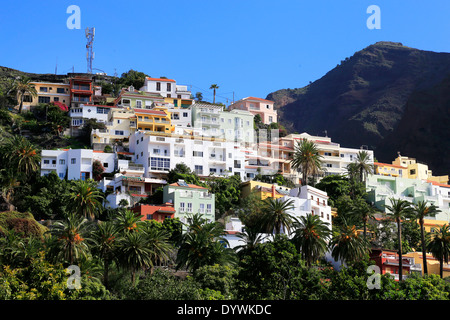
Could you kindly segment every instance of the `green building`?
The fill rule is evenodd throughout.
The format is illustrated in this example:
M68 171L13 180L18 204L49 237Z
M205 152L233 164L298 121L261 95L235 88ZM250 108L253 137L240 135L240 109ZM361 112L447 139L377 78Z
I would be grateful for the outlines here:
M424 180L416 179L412 179L396 177L380 175L369 175L366 180L367 199L375 205L375 207L384 212L386 205L391 205L390 198L406 200L412 203L416 203L421 200L433 204L441 210L434 218L428 217L431 219L450 221L450 186L445 186Z
M188 184L182 180L179 180L178 182L167 185L163 188L163 199L164 203L173 203L176 212L174 216L179 218L183 222L187 222L187 218L191 215L198 213L202 215L206 219L210 221L215 221L215 195L209 192L207 188L202 187L192 184Z

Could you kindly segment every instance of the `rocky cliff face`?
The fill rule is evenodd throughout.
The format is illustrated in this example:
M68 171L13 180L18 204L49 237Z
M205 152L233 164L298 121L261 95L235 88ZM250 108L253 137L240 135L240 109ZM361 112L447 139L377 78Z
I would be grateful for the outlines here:
M439 165L435 167L431 164L430 144L435 138L430 134L442 136L443 132L431 130L432 123L440 120L439 114L424 118L417 130L408 130L410 120L418 110L416 106L419 100L423 110L427 110L434 101L442 101L442 91L450 72L450 53L438 53L406 47L399 43L379 42L355 53L352 57L344 60L335 68L316 81L305 87L297 89L283 89L269 94L266 98L274 101L280 115L280 121L289 131L306 132L312 134L323 135L325 131L335 141L344 146L357 148L364 144L374 150L378 160L389 162L393 160L399 151L406 155L428 162L436 175L440 172L450 172L450 166ZM429 142L427 146L417 146L403 151L389 141L395 141L400 146L404 146L407 138L411 139L421 133ZM450 105L441 106L441 111L449 110ZM402 127L402 138L396 137Z

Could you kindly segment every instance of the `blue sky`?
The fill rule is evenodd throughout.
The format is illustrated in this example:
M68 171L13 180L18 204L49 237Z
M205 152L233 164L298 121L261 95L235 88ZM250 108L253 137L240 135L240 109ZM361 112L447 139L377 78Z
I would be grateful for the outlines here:
M122 1L44 0L36 1L4 2L0 12L0 34L2 45L0 52L0 65L28 72L43 73L54 73L56 64L58 75L70 72L87 72L85 27L96 27L93 67L113 76L115 71L119 75L131 69L144 72L154 77L165 76L177 80L178 84L192 85L192 93L200 91L206 100L212 100L212 91L208 87L214 83L219 84L216 100L230 103L234 94L235 100L248 96L265 97L271 92L284 88L298 88L318 79L344 59L359 50L378 41L396 41L415 48L440 52L450 52L450 0L325 0L307 1L267 0L163 1ZM381 30L369 30L365 23L370 16L366 11L370 5L378 5L381 11ZM65 12L70 5L80 6L81 29L68 29L66 23L71 14Z

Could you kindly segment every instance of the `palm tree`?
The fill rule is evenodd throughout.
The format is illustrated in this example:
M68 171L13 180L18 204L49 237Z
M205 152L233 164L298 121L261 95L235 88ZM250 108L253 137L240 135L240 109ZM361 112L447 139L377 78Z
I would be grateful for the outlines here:
M432 204L429 206L427 205L427 201L421 201L414 205L413 213L415 218L419 220L420 229L421 233L422 251L424 271L424 274L428 274L427 262L426 253L426 247L424 227L424 219L427 215L432 217L442 210L440 210Z
M374 165L371 163L372 161L368 152L364 150L358 152L355 163L356 163L355 168L359 173L359 181L361 182L365 181L366 176L369 174L373 174L374 170Z
M120 238L118 250L118 259L119 263L123 269L129 270L131 273L131 279L133 286L135 286L136 274L137 271L142 269L151 267L153 264L153 260L152 262L153 255L152 251L148 245L148 242L144 234L140 232L126 232L122 238Z
M367 240L367 224L369 220L369 219L373 218L375 213L375 209L362 198L361 197L357 197L353 202L351 207L350 214L359 220L363 221L363 237L366 242Z
M401 224L402 220L411 216L411 203L405 200L390 198L391 205L385 205L386 209L390 211L387 215L393 219L394 219L397 225L398 241L399 266L399 281L403 281L402 274L403 276L402 252L402 245Z
M440 264L440 275L443 279L443 264L444 262L448 264L449 260L450 252L450 232L449 225L445 223L445 225L431 233L427 234L428 242L427 249L435 258L439 260Z
M215 104L216 89L217 89L220 87L216 84L212 84L210 87L210 89L213 89L213 103Z
M178 251L177 258L177 269L184 267L195 272L201 266L217 264L224 265L231 265L235 263L235 256L234 251L226 246L228 242L225 238L226 233L223 225L216 221L209 222L197 213L188 218L187 231L182 235L181 244Z
M309 267L312 265L312 261L318 258L326 252L327 248L327 241L331 234L331 230L329 228L329 224L321 220L318 215L308 214L305 216L301 216L299 220L295 224L295 228L294 235L292 239L293 243L294 243Z
M91 220L95 219L96 216L101 212L103 196L100 190L96 187L94 182L90 180L73 180L70 189L69 196L69 200L74 208L76 213Z
M292 169L302 172L302 185L308 185L308 178L310 174L312 175L316 174L321 170L322 166L322 157L319 153L317 146L314 142L306 139L302 139L301 141L297 141L297 143L294 148L293 156L290 162Z
M88 244L89 238L88 238L90 226L85 218L73 213L69 213L65 216L64 220L55 222L50 231L57 241L55 242L57 255L61 255L71 265L77 260L79 260L82 256L86 257L91 252Z
M122 208L120 208L118 212L118 214L115 218L115 223L121 232L130 232L137 231L141 225L142 223L140 214L134 212L130 210Z
M15 135L8 139L5 145L2 149L3 153L4 161L8 161L11 165L17 168L17 172L23 173L27 176L34 172L38 171L40 168L40 162L41 158L39 150L27 139L24 137L19 135Z
M17 96L17 100L20 101L19 107L19 111L17 112L21 113L22 112L24 97L28 94L35 97L37 96L37 92L34 86L31 82L31 79L27 77L21 77L15 82L14 87L15 92L16 90Z
M246 227L245 231L237 233L237 237L241 239L244 244L234 247L234 251L238 252L242 250L243 252L248 251L250 251L256 248L259 244L263 242L265 238L265 235L261 233L256 229L258 228L250 228Z
M357 231L356 225L352 225L347 223L346 219L343 219L342 223L334 233L329 245L330 248L332 249L331 254L335 261L340 259L347 262L353 262L357 261L363 257L365 253L367 253L369 249L368 243L365 237L360 237Z
M145 228L143 228L148 246L152 253L152 264L150 272L152 274L154 265L161 265L168 262L170 259L170 254L173 252L174 248L170 241L170 236L169 232L163 229L156 228L154 225L147 223Z
M112 261L114 260L118 244L119 236L119 230L116 225L112 222L108 221L102 221L97 224L97 228L93 231L92 238L94 245L93 250L101 260L102 258L104 271L103 274L103 282L106 288L108 288L108 283L109 267Z
M274 233L278 235L283 231L289 233L295 219L288 211L294 208L293 200L280 200L273 198L269 197L264 200L263 205L261 219L260 221L262 229L263 230L268 233Z

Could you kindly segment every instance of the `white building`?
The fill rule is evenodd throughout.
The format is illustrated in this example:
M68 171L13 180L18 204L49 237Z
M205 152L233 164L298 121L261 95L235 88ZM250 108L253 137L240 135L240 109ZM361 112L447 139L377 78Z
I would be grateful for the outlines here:
M322 221L329 224L330 231L332 226L332 219L331 208L328 204L328 198L327 193L311 186L306 185L299 188L291 189L289 195L281 198L282 201L292 200L294 208L286 212L297 218L304 217L308 214L318 215Z
M42 150L41 155L41 176L49 174L53 171L62 179L66 177L67 174L67 180L77 180L79 179L84 180L93 178L92 170L94 161L97 160L101 162L105 170L104 172L109 173L114 171L115 163L115 153L105 153L101 151L96 151L89 149L64 149L62 150Z
M171 79L163 78L156 78L146 77L144 82L144 86L140 90L152 93L158 93L165 97L171 98L186 99L190 99L191 93L185 85L177 85L175 80Z
M98 121L106 124L108 121L108 114L112 108L111 106L101 105L94 105L80 104L79 106L71 108L69 114L71 118L71 128L78 128L82 126L86 119L94 119Z
M136 163L142 164L145 169L145 177L151 177L160 178L164 176L179 163L183 163L186 165L199 176L225 176L231 174L239 174L243 180L245 173L244 165L245 159L245 154L239 151L237 143L220 139L212 139L193 135L159 134L138 131L130 136L130 152L134 152Z

